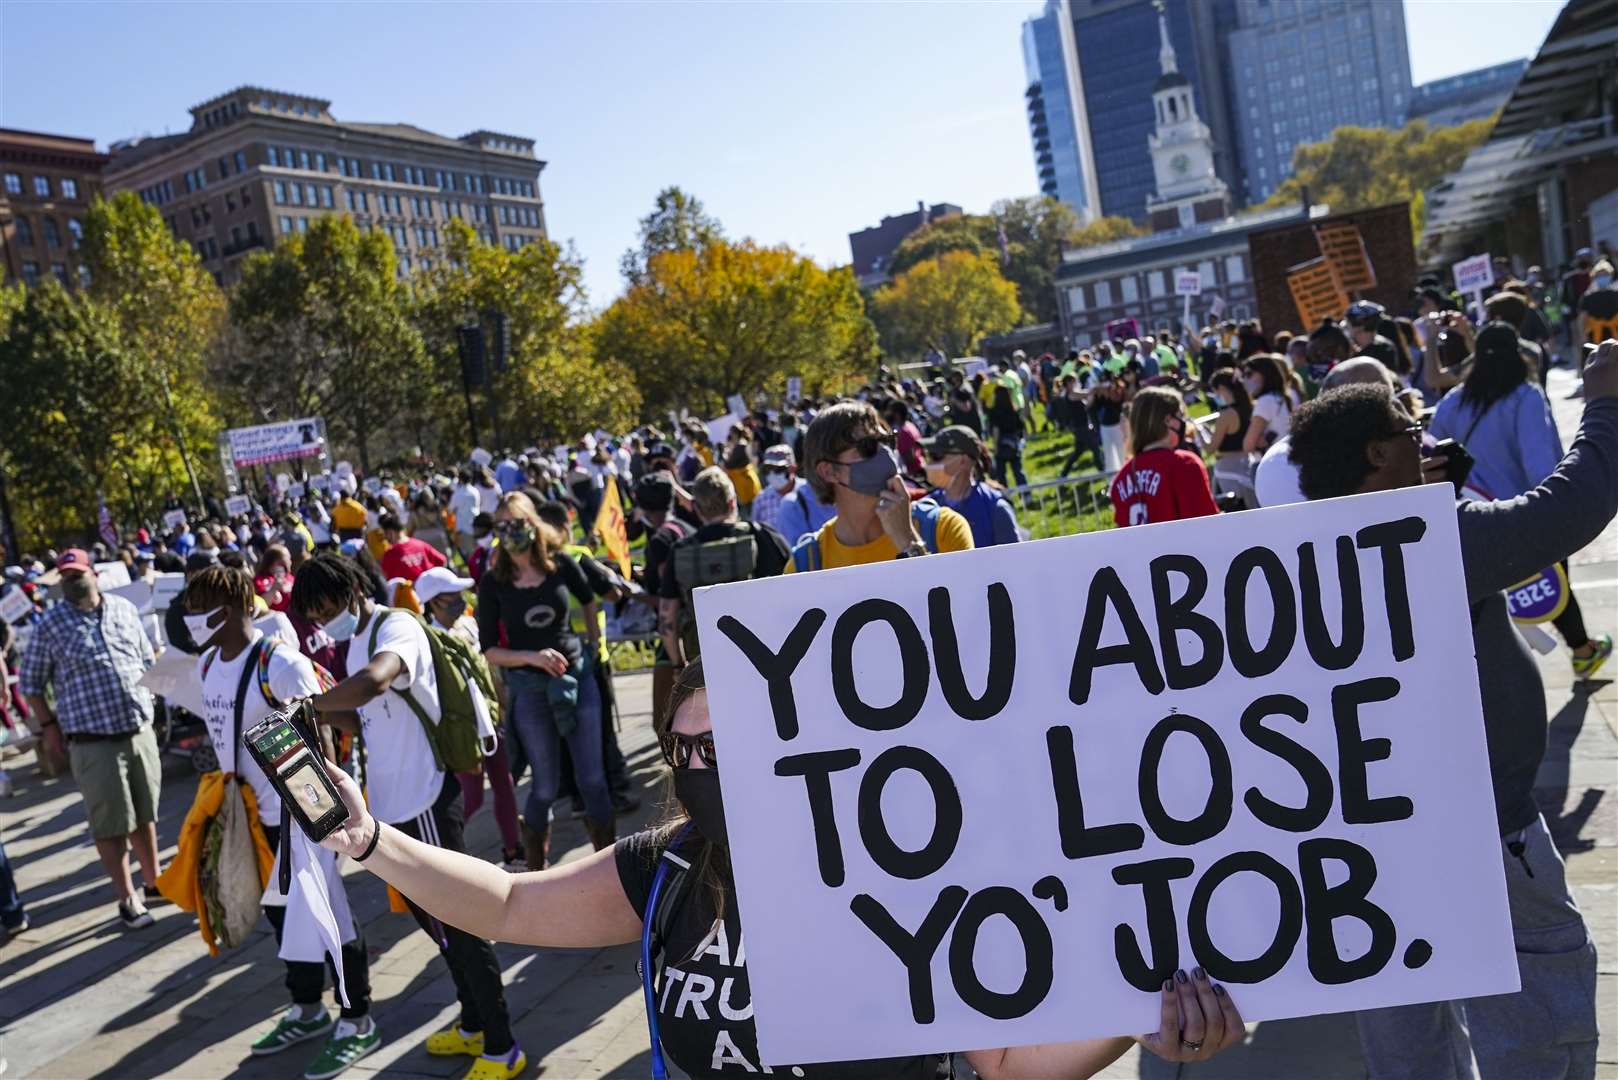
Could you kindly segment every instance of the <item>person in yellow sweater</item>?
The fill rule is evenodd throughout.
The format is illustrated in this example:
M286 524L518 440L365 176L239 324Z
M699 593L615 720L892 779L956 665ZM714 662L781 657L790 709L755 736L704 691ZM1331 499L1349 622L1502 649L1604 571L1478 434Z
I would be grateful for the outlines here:
M725 451L724 468L735 489L739 514L742 519L750 518L751 506L762 487L745 437Z
M974 545L969 524L963 516L930 500L914 502L900 477L893 433L869 403L849 400L824 409L810 424L805 435L804 471L818 500L836 509L836 515L815 534L804 538L795 546L787 573L826 569L971 549Z

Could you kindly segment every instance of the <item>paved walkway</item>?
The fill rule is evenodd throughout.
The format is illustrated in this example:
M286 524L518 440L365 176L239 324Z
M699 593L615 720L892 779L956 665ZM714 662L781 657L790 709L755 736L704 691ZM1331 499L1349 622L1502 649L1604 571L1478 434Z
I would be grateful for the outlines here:
M301 1051L254 1061L247 1046L285 1005L282 972L267 925L249 946L214 959L205 954L191 916L168 906L157 908L155 927L127 934L111 920L112 905L83 826L81 805L70 781L39 781L26 758L8 760L19 793L0 805L0 825L35 927L0 950L0 1054L11 1062L8 1076L126 1078L289 1077L302 1063ZM1586 689L1574 688L1563 651L1541 660L1551 720L1551 749L1540 776L1538 794L1601 952L1598 1000L1604 1029L1611 1031L1618 1018L1618 691L1610 677ZM547 1078L644 1077L650 1073L632 949L547 951L501 946L500 951L517 1037ZM435 950L407 916L389 915L381 883L350 865L349 894L370 946L375 1010L387 1042L351 1072L356 1078L458 1076L464 1062L432 1059L419 1049L424 1035L455 1018L454 992ZM1344 1016L1256 1024L1247 1043L1202 1066L1180 1070L1133 1052L1102 1075L1123 1078L1357 1078L1365 1075L1352 1023ZM646 675L619 678L623 744L648 805L619 826L626 831L648 821L658 800L661 764L650 733ZM1618 628L1618 528L1611 527L1573 562L1573 576L1591 629ZM188 767L179 767L165 782L160 838L169 854L194 788ZM469 845L480 856L496 857L499 838L487 809L468 825ZM1570 439L1580 403L1565 400L1570 377L1558 371L1551 386L1559 424ZM557 826L556 846L570 858L588 850L579 823L565 820ZM1618 1043L1603 1043L1601 1076L1618 1077Z

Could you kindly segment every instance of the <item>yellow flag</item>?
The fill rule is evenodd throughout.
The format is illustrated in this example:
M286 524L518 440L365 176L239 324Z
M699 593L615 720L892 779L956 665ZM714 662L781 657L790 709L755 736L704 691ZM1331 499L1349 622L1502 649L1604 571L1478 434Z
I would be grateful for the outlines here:
M615 478L608 475L601 504L594 527L611 556L619 565L622 574L627 581L631 572L626 522Z

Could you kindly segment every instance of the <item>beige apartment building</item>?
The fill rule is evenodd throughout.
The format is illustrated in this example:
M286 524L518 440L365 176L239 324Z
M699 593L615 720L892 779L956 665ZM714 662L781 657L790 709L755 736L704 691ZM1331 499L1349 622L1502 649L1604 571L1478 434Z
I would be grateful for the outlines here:
M335 120L328 100L243 86L190 109L193 123L186 133L116 142L103 176L107 192L133 191L159 211L176 235L190 243L222 286L238 280L240 260L288 235L307 231L310 220L326 213L350 214L362 230L383 230L393 239L401 275L432 266L442 255L446 221L460 217L488 241L513 250L547 236L539 179L545 163L536 159L532 139L480 130L453 139L405 123L364 123Z
M35 285L51 275L70 288L82 282L84 271L79 255L83 218L92 200L101 192L101 175L108 156L96 151L92 140L0 128L0 274L6 283Z

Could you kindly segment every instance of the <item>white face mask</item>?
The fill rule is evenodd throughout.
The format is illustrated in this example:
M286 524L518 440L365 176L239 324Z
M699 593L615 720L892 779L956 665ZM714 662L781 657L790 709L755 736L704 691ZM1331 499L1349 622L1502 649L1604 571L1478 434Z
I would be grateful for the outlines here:
M184 614L183 620L195 644L199 647L205 646L223 625L223 620L216 626L210 626L210 620L225 609L221 606L204 613L196 614Z
M786 489L791 482L792 478L787 472L770 472L767 477L769 485L771 489L778 492Z

